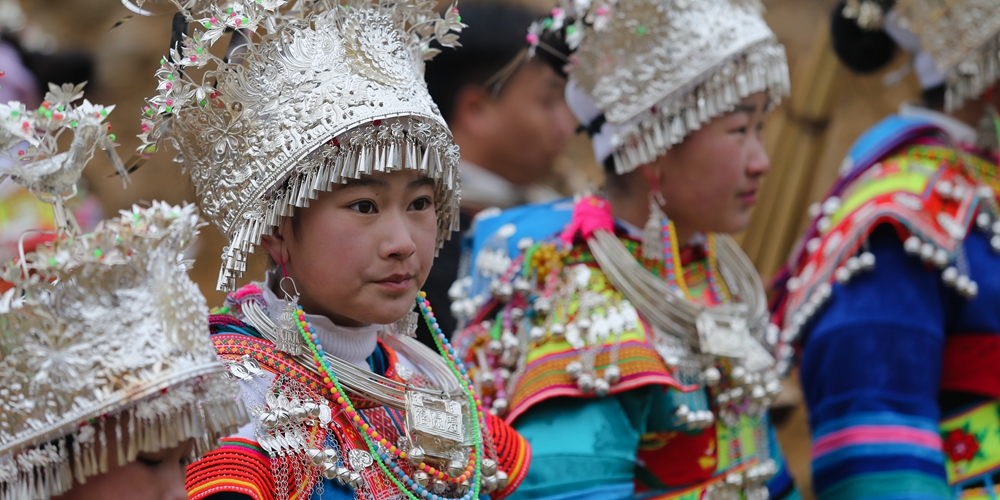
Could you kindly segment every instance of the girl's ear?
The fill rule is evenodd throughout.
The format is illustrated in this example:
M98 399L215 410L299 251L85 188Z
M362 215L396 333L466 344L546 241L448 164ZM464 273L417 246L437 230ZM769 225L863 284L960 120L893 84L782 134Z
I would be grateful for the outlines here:
M288 219L286 217L279 228L270 235L265 235L261 237L261 244L268 253L273 261L279 266L283 266L287 264L289 260L288 246L285 244L285 240L283 234Z

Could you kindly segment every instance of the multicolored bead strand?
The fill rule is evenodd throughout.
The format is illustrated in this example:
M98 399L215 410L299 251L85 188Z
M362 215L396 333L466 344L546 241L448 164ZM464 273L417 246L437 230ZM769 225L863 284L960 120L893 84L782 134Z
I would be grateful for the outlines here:
M689 298L694 299L687 284L684 274L683 264L680 253L674 223L668 219L664 219L662 229L663 239L665 278L669 286L678 288ZM707 255L706 278L709 286L710 302L717 305L731 300L728 288L724 283L718 279L718 272L715 234L707 233L706 251Z
M356 409L325 359L325 353L313 328L309 323L301 306L296 311L296 322L301 335L313 356L317 369L323 376L322 383L352 421L366 443L375 461L392 483L411 500L421 500L412 491L424 499L437 500L444 498L427 490L409 477L390 455L394 455L396 459L405 460L408 455L379 434ZM470 500L478 496L480 485L482 444L481 439L480 420L476 418L474 428L476 439L467 471L455 479L422 463L416 467L433 478L457 484L472 478L471 490L461 497L462 500ZM450 366L456 374L453 348L446 354L442 348L442 353L450 362ZM472 391L466 395L470 398L470 404L474 404L481 411ZM425 320L437 326L437 320L425 313ZM421 307L422 312L431 310L422 296L425 307ZM465 384L469 388L468 377L464 377Z

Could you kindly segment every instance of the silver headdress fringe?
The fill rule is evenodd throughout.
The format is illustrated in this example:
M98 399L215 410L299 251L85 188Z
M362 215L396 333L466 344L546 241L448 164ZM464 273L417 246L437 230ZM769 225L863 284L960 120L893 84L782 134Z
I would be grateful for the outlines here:
M247 255L296 207L304 207L322 191L362 175L407 169L419 171L436 180L439 246L458 228L458 149L423 80L423 62L439 51L429 45L457 46L458 10L451 7L442 18L427 1L349 0L346 5L328 1L297 2L287 7L285 0L240 0L229 2L171 0L194 28L158 70L160 95L149 99L137 161L141 161L165 142L181 152L176 159L190 171L203 213L227 235L230 243L224 252L217 288L231 291L245 271ZM232 59L214 57L209 48L227 32L233 32Z
M667 97L650 112L651 116L625 128L612 138L616 171L620 174L629 172L641 165L651 163L673 146L682 142L686 136L713 119L732 111L742 99L759 92L768 92L769 106L777 105L790 90L790 83L784 46L775 41L766 41L752 47L719 68L713 68L714 73L709 80L687 91Z
M69 491L75 482L83 485L89 477L108 472L110 464L124 465L135 461L139 453L152 453L175 447L189 439L195 439L191 458L195 459L216 448L219 439L233 433L246 418L245 409L233 400L233 385L218 376L217 362L205 367L205 373L217 376L194 379L172 387L168 393L141 401L116 413L113 418L91 417L92 422L72 426L73 432L40 445L0 457L0 500L45 500Z
M109 458L123 464L133 461L139 452L155 452L194 437L196 441L195 457L215 447L218 439L249 421L241 402L234 400L235 381L227 379L208 336L207 303L187 274L190 264L181 257L203 225L193 205L177 207L155 201L150 208L123 211L121 217L102 222L92 234L61 234L50 244L40 246L22 261L9 263L3 270L3 278L15 286L0 298L0 453L0 499L48 499L93 476L107 470Z
M529 28L528 43L538 44L543 30L564 30L566 42L573 51L568 69L572 84L587 95L612 128L610 143L617 172L625 173L654 160L703 124L732 110L741 99L758 92L768 92L770 106L777 105L790 89L785 51L762 17L762 4L757 0L559 0L550 18Z
M879 29L887 22L896 22L900 27L917 35L920 39L921 49L930 54L941 73L946 75L945 109L949 112L959 109L966 100L977 98L1000 78L1000 0L897 0L892 8L896 15L895 21L886 15L885 8L890 2L883 0L849 0L844 11L845 16L856 19L860 27L867 29Z

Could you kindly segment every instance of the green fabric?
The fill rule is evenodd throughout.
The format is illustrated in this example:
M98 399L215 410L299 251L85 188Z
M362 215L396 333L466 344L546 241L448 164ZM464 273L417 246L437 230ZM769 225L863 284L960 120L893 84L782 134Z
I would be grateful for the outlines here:
M539 403L515 421L514 428L532 445L532 463L524 482L509 498L513 500L531 499L625 483L632 484L640 438L646 429L654 399L649 392L663 392L649 386L608 397L592 399L568 398L556 398Z

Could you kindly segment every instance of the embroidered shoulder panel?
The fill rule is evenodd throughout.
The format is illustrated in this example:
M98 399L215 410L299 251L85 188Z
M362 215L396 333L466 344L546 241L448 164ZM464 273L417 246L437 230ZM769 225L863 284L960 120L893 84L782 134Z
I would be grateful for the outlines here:
M996 199L993 189L977 181L972 173L990 169L985 162L971 154L927 141L914 141L865 169L851 181L838 186L831 195L811 209L814 216L806 235L794 252L789 264L790 276L779 290L783 295L775 318L783 328L783 339L787 342L795 341L800 330L830 297L833 283L846 283L857 273L870 271L875 265L874 256L864 250L865 242L878 225L890 224L895 228L906 251L943 270L953 269L962 242L977 223L987 229L995 218ZM943 274L947 281L952 270Z
M611 285L583 243L568 248L552 239L533 245L517 258L506 274L505 281L494 287L493 300L480 311L471 325L460 333L456 343L462 347L483 401L511 422L537 403L558 396L590 397L614 394L646 385L661 385L681 388L652 339L647 326L627 299ZM661 275L663 263L643 260L651 272ZM623 240L633 253L639 255L639 243ZM660 346L669 357L669 346ZM539 284L538 277L552 277Z

